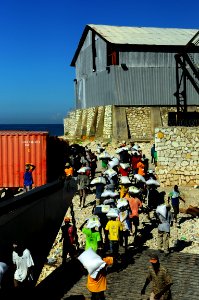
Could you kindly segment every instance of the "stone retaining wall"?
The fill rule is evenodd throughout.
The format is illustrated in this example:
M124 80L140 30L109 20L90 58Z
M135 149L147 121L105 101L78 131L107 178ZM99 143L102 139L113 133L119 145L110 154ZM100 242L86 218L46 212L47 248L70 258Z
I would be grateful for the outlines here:
M156 169L159 181L165 186L177 185L184 186L188 185L190 186L199 185L199 127L166 127L162 128L155 128L155 143L158 156L158 161Z
M118 126L118 119L116 123L114 117L115 116L121 116L119 109L122 108L118 106L114 106L114 111L112 104L107 106L92 107L90 108L81 110L79 109L69 113L69 114L64 120L64 130L65 134L69 139L80 138L91 138L89 137L107 139L113 138L114 139L118 139L117 132L122 131L118 128L113 126ZM128 132L124 132L124 137L121 136L120 138L126 139L126 135L130 139L134 141L154 141L155 128L167 126L168 122L168 112L176 111L176 107L125 107L126 115L126 120L127 124ZM196 110L199 110L198 106L193 108Z
M151 117L150 108L148 107L130 107L126 108L126 111L128 126L131 138L134 140L139 139L152 139L151 124Z

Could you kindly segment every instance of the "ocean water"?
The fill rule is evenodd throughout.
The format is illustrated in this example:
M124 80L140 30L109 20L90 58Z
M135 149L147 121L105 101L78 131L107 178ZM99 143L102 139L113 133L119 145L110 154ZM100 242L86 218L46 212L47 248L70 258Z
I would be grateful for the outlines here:
M63 124L0 124L0 130L16 130L35 131L45 131L49 132L49 135L52 136L60 136L64 135L64 128Z

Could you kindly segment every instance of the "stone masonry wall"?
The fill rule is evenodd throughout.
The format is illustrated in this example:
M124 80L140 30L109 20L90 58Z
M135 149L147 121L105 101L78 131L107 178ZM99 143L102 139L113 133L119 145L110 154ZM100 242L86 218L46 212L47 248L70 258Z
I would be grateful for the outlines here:
M113 134L113 128L114 124L113 119L113 106L109 105L110 106L105 106L93 107L86 109L80 110L80 109L70 112L68 116L64 120L64 132L68 138L84 137L85 138L93 137L106 139L112 138ZM163 127L168 125L168 112L172 111L176 111L176 107L161 107L157 108L149 107L126 107L126 115L127 125L129 132L129 138L135 141L143 140L154 140L154 129L156 128ZM199 107L192 107L191 109L199 111Z
M95 132L92 132L92 125L94 121L96 108L94 107L90 107L92 108L87 109L87 129L86 136L93 136Z
M150 139L152 138L151 129L151 123L150 108L148 107L127 107L126 110L127 120L130 133L132 139Z
M156 171L159 180L163 186L177 185L184 186L188 185L189 186L199 185L199 127L166 127L162 128L155 128L155 143L158 157L158 161Z
M75 129L73 125L76 121L76 111L73 111L69 113L67 117L66 119L65 117L64 124L64 133L67 137L69 136L73 136L75 134L75 130L73 129Z
M103 137L106 138L111 138L112 136L112 107L110 104L109 106L105 106L104 121Z

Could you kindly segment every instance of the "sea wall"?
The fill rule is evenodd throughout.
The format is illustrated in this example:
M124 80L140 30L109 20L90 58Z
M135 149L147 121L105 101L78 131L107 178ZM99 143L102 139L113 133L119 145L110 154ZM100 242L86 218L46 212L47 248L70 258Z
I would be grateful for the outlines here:
M172 186L176 184L182 186L190 186L199 185L199 127L164 127L160 128L155 128L155 144L157 152L158 157L158 161L156 171L159 180L163 186Z

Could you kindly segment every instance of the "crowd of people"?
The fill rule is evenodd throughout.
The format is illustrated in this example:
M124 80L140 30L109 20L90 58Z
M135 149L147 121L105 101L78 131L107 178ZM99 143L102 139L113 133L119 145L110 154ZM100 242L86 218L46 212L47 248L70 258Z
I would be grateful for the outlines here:
M85 237L85 246L84 251L92 251L101 258L104 264L102 268L98 270L94 277L89 273L88 278L87 287L92 294L92 299L105 299L104 291L106 290L106 268L109 264L117 266L121 261L120 249L123 247L126 255L131 248L138 249L141 245L138 236L140 229L140 213L146 214L149 224L152 224L158 228L158 250L166 255L170 254L169 242L170 232L170 228L174 222L178 227L179 200L185 201L181 196L177 185L176 184L165 200L165 194L158 191L160 185L154 170L157 163L157 155L154 144L151 149L151 159L147 158L140 146L131 142L127 145L124 140L115 150L114 155L109 154L105 146L98 144L95 154L87 147L72 145L70 155L67 159L64 170L66 184L72 177L77 181L79 200L79 209L82 210L87 206L87 197L88 193L94 193L95 197L93 204L91 215L87 215L82 225L78 228ZM34 264L30 251L20 243L13 242L12 264L15 268L13 272L13 286L16 288L26 286L32 282L32 271ZM158 299L162 300L170 299L170 287L172 283L171 278L166 269L161 266L157 255L153 254L150 258L151 266L148 276L141 292L144 295L146 287L151 280L153 284L153 288L150 299ZM65 217L64 222L61 228L62 234L60 240L63 244L62 257L63 264L65 264L68 256L72 259L78 258L79 253L77 245L77 230L69 217ZM24 175L24 190L28 192L32 187L32 172L36 167L27 163ZM9 267L3 260L0 264L0 284Z
M65 175L67 181L72 176L76 178L78 184L79 204L80 210L86 206L86 198L88 193L95 193L95 199L92 210L92 214L87 217L84 222L79 228L85 236L85 251L91 249L96 253L100 255L104 261L108 258L112 257L112 263L115 265L120 262L120 255L119 251L120 247L124 247L125 254L131 246L139 248L139 239L137 239L140 222L139 216L141 212L147 214L149 223L152 222L158 227L158 242L159 252L164 252L166 256L170 254L169 243L170 228L174 220L178 227L177 216L179 212L179 200L185 200L181 198L178 186L175 186L166 199L164 194L158 192L159 183L155 175L154 167L157 163L157 155L154 144L151 149L151 162L146 156L140 146L133 143L127 145L124 140L115 150L114 156L109 154L105 146L97 144L96 154L86 147L81 149L79 154L74 147L65 166ZM167 272L160 267L158 257L154 256L150 260L152 268L142 291L142 295L149 281L154 281L154 271L156 276L165 276L166 285L163 284L158 287L154 282L153 292L150 299L170 299L170 294L169 290L172 283L171 279ZM96 279L92 278L89 273L87 286L92 294L92 299L104 299L104 292L106 289L106 284L100 285L101 279L105 280L104 269L101 269ZM101 161L100 171L96 174L97 164ZM71 245L74 251L74 237ZM133 242L129 244L130 236ZM75 257L75 251L71 256ZM171 213L172 206L174 213ZM70 219L66 221L70 224ZM76 229L72 232L76 234Z

